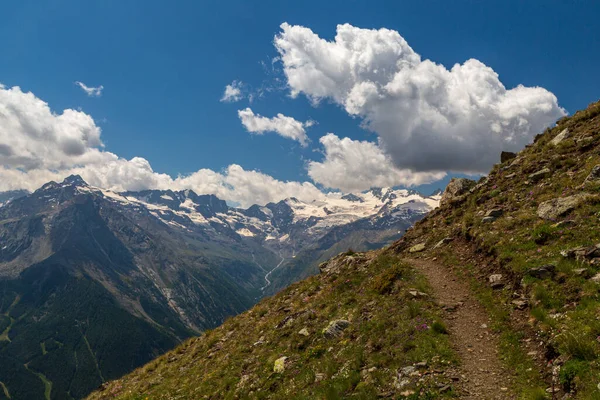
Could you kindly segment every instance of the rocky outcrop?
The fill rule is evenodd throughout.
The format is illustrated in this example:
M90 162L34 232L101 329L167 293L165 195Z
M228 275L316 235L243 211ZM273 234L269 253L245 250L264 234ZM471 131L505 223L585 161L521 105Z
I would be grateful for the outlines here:
M516 157L516 153L504 151L502 151L501 154L500 159L501 163L504 163L515 158Z
M323 329L323 335L327 338L332 338L340 336L345 329L350 326L350 322L346 320L335 320L331 321L327 327Z
M541 218L547 220L553 220L568 213L577 207L591 196L591 195L584 193L576 195L554 199L543 202L538 206L537 215Z
M441 197L440 204L448 204L459 199L462 196L468 193L470 189L476 185L475 181L465 178L453 178L449 183L446 188Z

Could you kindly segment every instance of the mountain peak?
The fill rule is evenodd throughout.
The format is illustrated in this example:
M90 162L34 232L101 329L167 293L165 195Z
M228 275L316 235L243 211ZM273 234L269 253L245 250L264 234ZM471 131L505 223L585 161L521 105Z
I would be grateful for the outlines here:
M63 185L84 186L88 186L87 184L80 175L74 174L65 178L62 183Z

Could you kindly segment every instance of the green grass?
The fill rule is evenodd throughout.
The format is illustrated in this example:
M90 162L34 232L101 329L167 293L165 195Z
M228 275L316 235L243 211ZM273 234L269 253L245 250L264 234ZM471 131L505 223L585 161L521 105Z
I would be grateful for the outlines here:
M451 383L441 374L427 374L420 383L417 379L401 390L393 385L397 369L423 361L427 361L429 370L443 371L458 361L451 348L446 328L440 321L438 307L429 298L413 299L407 292L414 288L426 292L430 290L424 278L399 259L386 253L375 258L359 253L345 253L333 260L339 267L339 273L322 274L294 285L272 298L265 299L251 310L227 321L220 327L185 343L176 350L157 359L123 379L111 383L103 393L114 393L119 399L165 399L176 393L185 398L194 398L200 394L219 398L294 399L336 399L348 397L370 399L387 392L397 395L402 391L412 390L429 399L453 397L453 392L440 394L437 383ZM340 337L327 339L321 332L331 320L344 319L352 322ZM285 372L273 373L274 361L283 356L288 357ZM309 332L308 337L298 334L303 327ZM101 398L101 393L95 393L90 398Z

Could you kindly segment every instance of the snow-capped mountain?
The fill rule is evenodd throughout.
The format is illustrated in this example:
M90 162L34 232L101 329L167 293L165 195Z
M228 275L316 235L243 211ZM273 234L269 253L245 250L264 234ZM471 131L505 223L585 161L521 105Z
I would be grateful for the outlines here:
M397 238L415 221L438 204L439 196L427 197L408 190L375 189L359 194L332 193L312 202L303 202L293 198L245 209L229 207L226 202L212 195L199 195L191 191L152 190L118 193L88 185L78 176L70 176L62 182L49 182L31 194L15 193L4 196L0 211L0 361L13 372L2 380L31 393L43 393L45 388L29 368L43 374L58 397L82 398L105 379L115 378L148 361L193 333L219 325L226 317L244 311L262 297L316 271L320 261L351 247L358 251L382 246Z

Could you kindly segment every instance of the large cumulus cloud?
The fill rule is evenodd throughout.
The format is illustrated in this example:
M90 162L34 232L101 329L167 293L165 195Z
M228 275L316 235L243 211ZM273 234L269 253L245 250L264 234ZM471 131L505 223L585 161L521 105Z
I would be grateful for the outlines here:
M426 171L486 172L493 163L497 162L501 150L519 150L536 134L565 114L554 95L544 88L519 86L507 90L494 70L474 58L448 68L428 60L423 60L396 31L385 29L374 30L360 29L347 24L337 26L337 33L333 41L324 40L308 28L284 23L275 41L292 96L306 95L314 104L327 98L343 107L348 114L362 118L364 126L379 134L379 144L398 168Z

